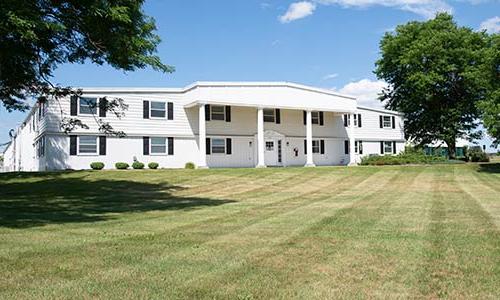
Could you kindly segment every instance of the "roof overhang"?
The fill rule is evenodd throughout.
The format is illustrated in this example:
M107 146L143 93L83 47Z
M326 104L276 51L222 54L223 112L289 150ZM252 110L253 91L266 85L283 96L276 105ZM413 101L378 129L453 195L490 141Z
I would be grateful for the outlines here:
M352 97L337 94L331 91L291 83L281 82L274 83L270 82L260 83L262 82L241 83L235 82L227 83L220 82L216 83L197 83L191 86L187 91L186 96L191 100L184 107L192 107L202 104L223 105L227 105L247 107L256 107L275 108L297 110L304 110L327 111L345 113L352 113L356 112L356 99Z

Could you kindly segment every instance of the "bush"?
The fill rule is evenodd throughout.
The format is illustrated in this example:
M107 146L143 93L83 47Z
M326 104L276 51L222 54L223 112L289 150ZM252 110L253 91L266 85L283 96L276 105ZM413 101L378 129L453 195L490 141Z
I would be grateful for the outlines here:
M423 150L418 149L410 147L406 147L405 151L397 155L387 155L383 156L377 155L372 155L367 157L363 157L360 164L363 165L392 165L415 164L424 164L441 163L448 162L447 158L441 156L431 155L426 155Z
M488 155L479 148L473 148L468 150L468 156L471 162L489 162L490 160Z
M194 163L192 162L187 162L185 165L185 169L195 169L196 167Z
M145 167L144 163L142 163L138 161L134 161L132 165L133 169L144 169L144 165Z
M90 165L90 167L94 170L102 170L104 168L105 164L101 162L92 162Z
M117 162L115 165L116 169L127 169L129 168L129 164L124 162Z
M151 169L157 169L159 166L159 164L155 162L151 162L148 164L148 168Z

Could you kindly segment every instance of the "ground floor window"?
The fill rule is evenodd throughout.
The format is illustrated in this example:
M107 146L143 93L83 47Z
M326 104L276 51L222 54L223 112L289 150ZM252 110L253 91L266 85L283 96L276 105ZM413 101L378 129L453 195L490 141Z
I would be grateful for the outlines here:
M320 140L314 140L313 139L312 144L313 153L320 153Z
M214 138L211 142L211 152L214 154L225 154L226 152L226 148L225 150L226 144L226 143L225 139Z
M363 154L363 146L362 141L355 141L355 153L358 154Z
M151 140L151 154L165 154L167 153L167 149L166 138L164 137L152 137Z
M266 147L266 151L274 151L274 142L272 141L266 141L265 145Z
M393 143L390 141L385 141L384 144L384 153L393 153Z
M43 157L45 154L45 136L40 137L38 140L35 144L36 147L37 157Z
M79 136L78 141L79 139L78 148L78 152L81 154L97 154L97 136Z

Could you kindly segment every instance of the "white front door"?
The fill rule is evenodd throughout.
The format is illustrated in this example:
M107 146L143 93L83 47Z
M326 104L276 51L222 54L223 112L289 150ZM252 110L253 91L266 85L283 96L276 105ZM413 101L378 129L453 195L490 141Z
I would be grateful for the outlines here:
M272 139L266 139L265 142L265 164L268 166L275 166L279 165L278 152L278 140Z

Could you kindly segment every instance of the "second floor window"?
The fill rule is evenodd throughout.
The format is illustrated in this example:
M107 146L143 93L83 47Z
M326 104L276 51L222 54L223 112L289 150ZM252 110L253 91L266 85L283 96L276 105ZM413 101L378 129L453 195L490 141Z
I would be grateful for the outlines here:
M391 116L383 116L383 127L386 128L390 128L392 127Z
M265 109L263 110L264 118L264 122L268 122L273 123L275 122L275 110L273 109Z
M219 120L224 121L225 119L225 106L216 105L212 105L210 106L211 110L211 119L214 120Z
M319 112L315 111L313 111L312 113L311 111L312 120L312 124L319 124L320 122L319 123L320 118L319 116ZM320 153L318 152L317 152L315 153Z
M165 106L165 102L161 102L151 101L151 117L160 118L165 118L166 113Z
M97 110L97 99L95 98L90 98L82 97L80 98L79 99L79 113L82 114L96 114Z

